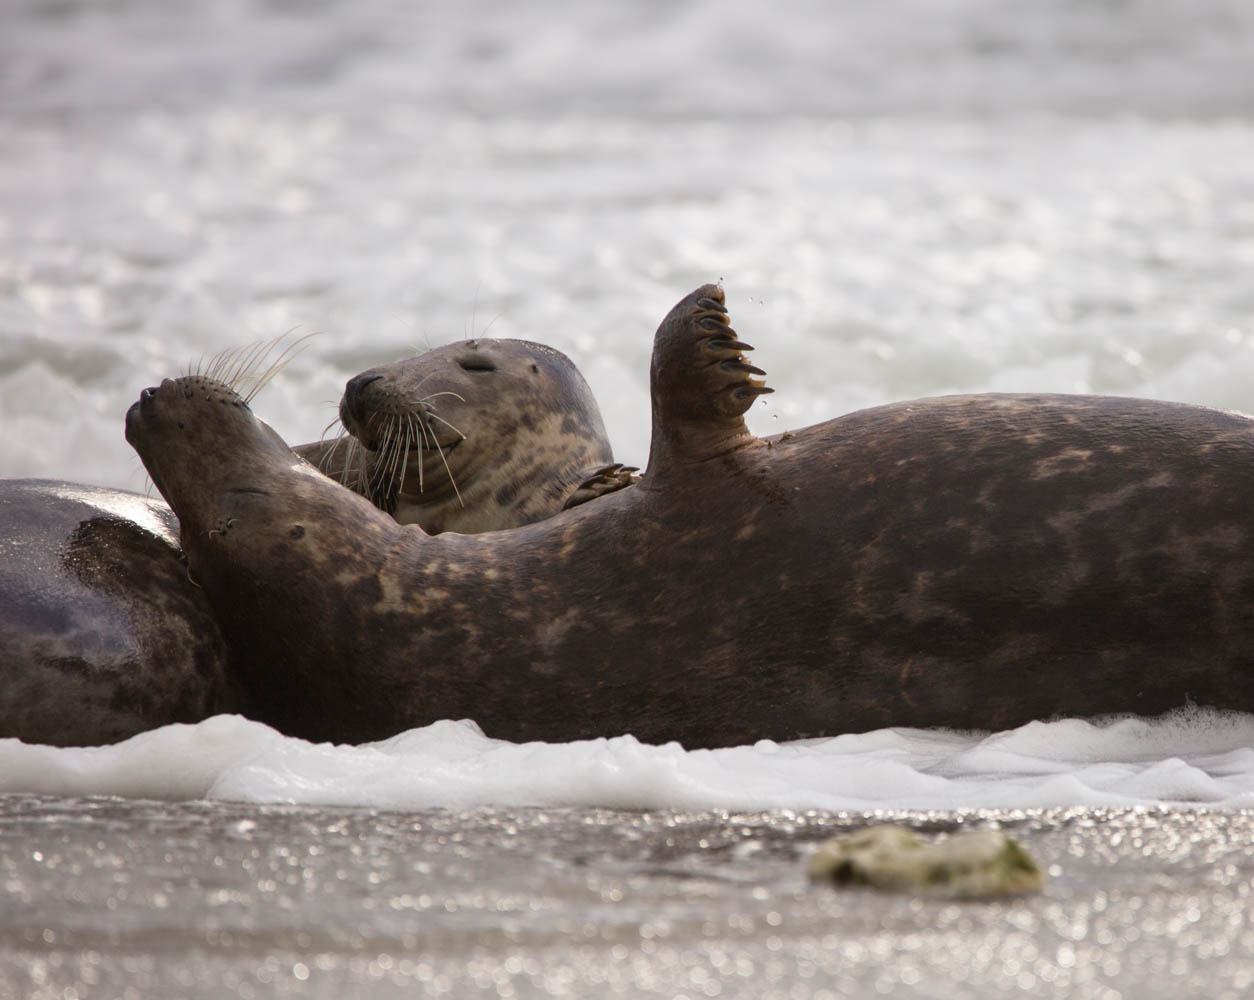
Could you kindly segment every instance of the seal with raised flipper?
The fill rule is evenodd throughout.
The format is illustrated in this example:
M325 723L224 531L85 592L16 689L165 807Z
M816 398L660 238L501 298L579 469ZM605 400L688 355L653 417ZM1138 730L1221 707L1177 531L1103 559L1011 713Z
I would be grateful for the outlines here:
M706 285L680 301L658 328L652 361L653 433L648 466L640 484L538 523L490 535L433 537L393 522L362 498L313 473L227 386L201 378L172 379L145 391L127 415L127 436L179 517L186 554L266 721L291 734L319 740L368 741L441 718L473 718L492 736L516 740L565 740L629 732L644 740L711 746L903 726L1003 728L1054 716L1161 712L1186 703L1254 708L1254 544L1249 511L1254 491L1254 420L1201 407L1121 398L1015 395L945 397L877 407L769 439L748 432L742 414L765 389L729 322L721 288Z
M528 524L631 484L635 468L615 463L597 402L580 372L565 354L544 345L521 340L479 339L445 345L413 357L362 371L347 382L338 411L347 435L324 444L302 445L294 450L404 524L419 524L429 535L445 531L474 533Z

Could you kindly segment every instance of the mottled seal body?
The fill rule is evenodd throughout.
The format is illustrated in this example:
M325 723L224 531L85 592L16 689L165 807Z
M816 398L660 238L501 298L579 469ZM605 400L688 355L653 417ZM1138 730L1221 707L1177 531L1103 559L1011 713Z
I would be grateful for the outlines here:
M0 737L18 737L30 742L83 745L112 742L165 724L194 721L225 711L247 711L225 641L179 547L177 518L163 502L120 491L52 481L0 481L0 670ZM344 419L374 446L344 466L345 450L339 442L300 445L292 449L346 481L400 518L415 521L430 530L485 531L530 522L632 482L629 469L610 464L610 451L596 403L581 376L564 355L539 345L518 341L477 341L440 348L408 361L373 369L348 381ZM230 353L210 366L244 376L249 366ZM407 463L400 449L411 444L414 458ZM421 416L405 417L409 406Z
M323 445L305 445L294 450L404 524L418 524L431 535L448 530L471 534L530 523L632 483L631 469L615 464L596 399L572 361L556 349L527 341L479 339L445 345L412 358L368 369L348 380L339 408L342 424L351 437Z
M226 647L203 593L191 583L177 542L178 523L164 503L121 491L51 480L0 481L0 657L0 736L53 744L95 744L112 742L170 722L194 722L223 711L238 711L243 705L228 670Z
M709 746L866 730L888 725L1001 728L1051 716L1163 711L1187 702L1254 708L1254 547L1248 510L1254 493L1254 421L1198 407L1116 398L997 395L941 398L874 408L763 441L748 434L741 415L763 387L728 324L720 288L707 285L681 301L658 329L653 358L654 430L648 469L639 485L536 524L483 536L432 536L393 523L364 500L315 475L224 386L184 378L146 391L127 416L127 435L179 517L186 553L269 723L309 739L367 741L440 718L473 717L494 737L563 740L631 732L641 739Z

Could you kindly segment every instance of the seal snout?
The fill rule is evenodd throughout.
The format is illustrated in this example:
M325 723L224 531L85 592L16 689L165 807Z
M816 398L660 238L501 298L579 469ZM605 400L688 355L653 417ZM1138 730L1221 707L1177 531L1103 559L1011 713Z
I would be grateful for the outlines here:
M171 380L167 379L162 382L162 387L152 386L147 387L141 391L139 399L131 409L137 410L141 416L150 417L153 413L157 400L158 392Z
M340 406L341 421L347 426L351 424L361 428L365 427L369 414L366 393L366 388L385 377L381 374L367 371L351 378L346 384Z
M155 418L161 390L176 384L170 379L165 379L160 386L149 386L140 391L139 398L128 408L125 419L125 435L128 442L135 444L137 435L141 430L141 425Z

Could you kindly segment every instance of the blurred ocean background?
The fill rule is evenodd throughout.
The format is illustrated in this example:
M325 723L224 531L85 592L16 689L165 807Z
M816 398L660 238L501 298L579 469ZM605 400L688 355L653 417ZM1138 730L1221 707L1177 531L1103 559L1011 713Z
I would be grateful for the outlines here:
M647 371L653 329L672 304L695 285L722 278L737 327L778 392L753 412L760 433L779 431L880 402L944 392L1018 389L1123 393L1253 409L1254 337L1254 6L1242 0L850 0L846 2L695 0L565 3L239 0L5 0L0 6L0 476L52 476L142 490L145 476L122 436L122 415L143 387L222 349L291 331L320 334L256 407L289 441L315 440L331 419L344 381L362 368L475 334L541 340L569 353L598 394L618 457L642 465L649 441Z

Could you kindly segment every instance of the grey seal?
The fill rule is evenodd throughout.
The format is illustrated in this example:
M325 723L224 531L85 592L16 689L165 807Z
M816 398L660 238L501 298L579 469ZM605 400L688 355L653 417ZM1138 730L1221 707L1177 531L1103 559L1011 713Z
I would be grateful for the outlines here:
M221 712L251 712L217 622L178 544L179 524L171 509L159 500L113 489L56 481L0 481L0 669L0 735L37 743L88 745L114 742L171 722L194 722ZM486 531L528 523L632 483L632 469L608 462L612 456L596 402L576 367L560 352L524 341L478 341L448 346L350 378L341 407L346 422L373 447L349 449L342 440L296 446L291 462L304 455L399 517L422 524L429 530ZM225 355L209 368L230 381L244 380L255 363L264 365L264 347ZM412 462L399 452L413 445Z
M417 524L430 534L448 531L475 533L529 524L631 484L635 468L615 463L597 402L581 373L566 355L550 347L522 340L478 339L445 345L407 359L363 371L348 381L338 409L347 436L327 443L296 447L297 452L404 524Z
M178 540L179 524L165 503L127 492L58 481L0 480L0 657L0 736L18 737L28 742L83 745L113 742L150 728L175 722L196 722L211 715L244 709L241 693L228 668L226 646L203 592L191 583Z
M493 736L514 740L568 740L629 732L644 740L711 746L903 726L1005 728L1052 716L1164 711L1187 702L1254 708L1254 541L1248 512L1254 491L1254 420L1200 407L1122 398L1016 395L960 396L891 404L762 440L748 433L742 414L766 388L730 325L722 290L710 284L683 298L657 329L652 363L653 431L648 466L640 484L532 525L488 535L429 535L394 522L363 499L312 473L228 386L201 378L172 379L145 391L127 414L126 435L180 520L184 550L265 721L302 738L356 742L375 739L441 718L474 718Z

